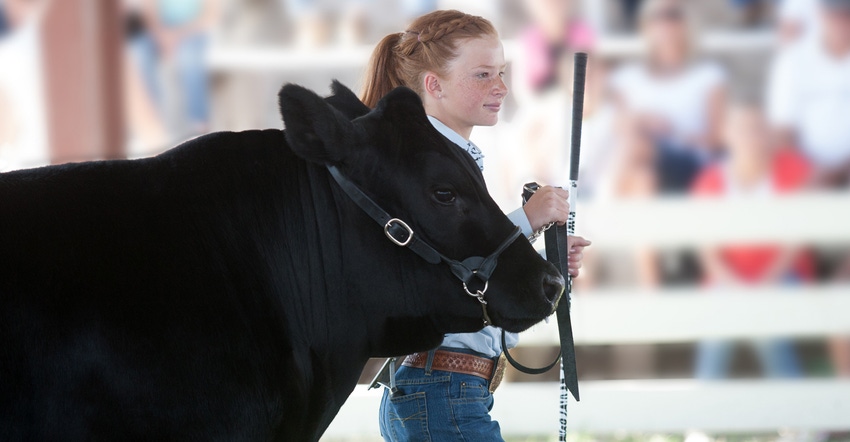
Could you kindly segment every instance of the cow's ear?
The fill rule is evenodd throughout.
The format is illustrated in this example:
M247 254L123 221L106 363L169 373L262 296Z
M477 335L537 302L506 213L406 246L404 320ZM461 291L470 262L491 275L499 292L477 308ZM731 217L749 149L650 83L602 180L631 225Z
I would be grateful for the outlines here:
M324 100L351 120L361 117L369 113L371 109L367 106L348 88L338 81L334 80L331 86L333 94Z
M285 127L286 139L291 149L298 155L306 160L321 164L331 164L340 162L344 157L348 146L356 141L356 132L353 124L341 113L335 109L315 93L303 87L291 84L286 84L279 93L279 104Z
M385 118L393 119L399 122L427 122L425 110L423 104L419 95L412 90L406 87L397 87L382 98L376 106L376 113Z

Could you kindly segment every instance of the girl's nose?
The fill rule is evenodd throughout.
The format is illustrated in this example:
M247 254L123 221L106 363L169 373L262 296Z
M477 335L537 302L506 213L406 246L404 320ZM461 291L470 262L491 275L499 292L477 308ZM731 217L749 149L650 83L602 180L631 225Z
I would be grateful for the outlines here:
M505 83L503 78L499 77L497 81L496 87L494 89L494 95L501 97L503 97L507 95L509 91L508 88Z

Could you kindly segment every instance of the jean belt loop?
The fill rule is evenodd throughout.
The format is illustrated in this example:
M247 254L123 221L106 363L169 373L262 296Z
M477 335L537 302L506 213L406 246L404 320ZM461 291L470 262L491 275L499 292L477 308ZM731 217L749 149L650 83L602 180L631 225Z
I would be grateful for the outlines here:
M436 349L428 352L428 354L426 362L424 369L425 373L425 375L430 376L432 372L432 366L436 351Z

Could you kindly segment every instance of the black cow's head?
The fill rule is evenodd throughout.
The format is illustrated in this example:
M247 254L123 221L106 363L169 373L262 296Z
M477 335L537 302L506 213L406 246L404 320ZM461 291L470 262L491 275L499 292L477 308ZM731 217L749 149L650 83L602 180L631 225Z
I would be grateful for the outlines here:
M279 95L288 143L294 152L307 161L321 165L335 165L388 213L407 222L418 237L449 258L461 260L471 256L486 256L492 253L515 228L488 194L482 175L470 156L440 134L429 122L419 96L407 88L398 88L383 98L374 110L367 109L348 89L335 82L335 95L326 102L309 90L293 85L285 85ZM522 331L551 314L563 290L563 280L555 268L539 256L525 238L519 237L501 254L485 295L488 312L495 325L514 332ZM474 331L482 328L482 312L479 301L465 293L460 282L445 264L429 264L409 251L401 249L382 236L381 227L358 212L357 217L376 233L368 237L380 242L386 256L401 253L420 263L409 274L427 276L428 281L413 281L428 290L419 305L426 305L441 333ZM393 297L411 296L405 293L385 293L380 296ZM410 280L411 276L406 274L393 277ZM360 212L357 207L349 203L350 210ZM427 267L427 273L418 272Z

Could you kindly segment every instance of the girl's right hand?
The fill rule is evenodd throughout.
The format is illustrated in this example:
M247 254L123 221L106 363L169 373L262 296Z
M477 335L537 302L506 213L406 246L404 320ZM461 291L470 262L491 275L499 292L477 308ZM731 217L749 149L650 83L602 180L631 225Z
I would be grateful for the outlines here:
M562 225L566 223L569 217L570 207L568 202L569 194L566 190L549 186L545 186L538 189L527 202L523 208L530 224L533 230L537 231L543 227L553 222Z

